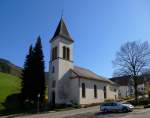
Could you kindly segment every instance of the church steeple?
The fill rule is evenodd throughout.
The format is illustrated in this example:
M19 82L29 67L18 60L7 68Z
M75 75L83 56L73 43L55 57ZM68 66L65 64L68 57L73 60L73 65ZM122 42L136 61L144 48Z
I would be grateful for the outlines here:
M71 37L69 33L63 18L63 16L62 16L56 30L50 42L54 41L56 38L54 38L58 36L61 37L68 41L73 42L74 42Z
M64 100L61 96L60 93L61 88L62 90L62 86L64 83L64 79L65 81L68 76L67 74L69 71L69 70L74 68L73 63L73 41L69 33L65 23L63 17L61 17L60 21L54 34L50 42L51 48L50 58L49 73L50 77L49 82L49 92L50 98L49 96L49 101L59 104L62 104Z

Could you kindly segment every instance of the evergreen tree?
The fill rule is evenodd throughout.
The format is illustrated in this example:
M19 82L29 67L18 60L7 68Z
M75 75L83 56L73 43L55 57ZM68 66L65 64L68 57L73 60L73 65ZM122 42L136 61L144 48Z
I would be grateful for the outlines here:
M42 48L41 39L42 38L38 37L34 48L31 47L33 46L30 46L29 53L26 57L26 60L24 64L24 67L22 75L22 81L21 98L21 102L25 103L26 100L31 103L32 102L36 103L38 99L38 95L40 94L40 100L42 103L45 97L45 87L46 89L45 80L44 63L44 59Z
M23 102L23 104L26 100L30 101L31 99L32 93L31 89L32 91L32 87L34 83L32 81L32 75L33 77L32 70L33 65L32 67L33 61L33 51L32 44L29 49L29 53L26 57L25 64L24 62L24 67L22 75L22 81L21 96L21 102Z
M46 89L45 84L45 79L44 64L44 58L42 48L41 40L40 35L37 39L37 41L33 50L33 71L32 69L34 77L33 78L34 82L33 86L34 86L33 92L34 90L33 95L33 99L36 100L37 100L37 97L39 93L40 95L40 100L42 103L45 97L45 87Z

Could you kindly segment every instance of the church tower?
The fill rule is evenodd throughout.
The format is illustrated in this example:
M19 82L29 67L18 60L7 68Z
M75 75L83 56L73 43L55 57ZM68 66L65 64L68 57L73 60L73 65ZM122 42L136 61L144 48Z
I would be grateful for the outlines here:
M73 43L74 41L72 39L69 33L65 23L63 17L61 17L60 21L54 34L51 40L50 39L51 49L51 53L49 65L49 94L49 102L53 104L61 104L62 101L61 100L59 91L60 87L60 83L63 84L60 81L67 77L67 72L71 69L73 69L73 47L72 49Z

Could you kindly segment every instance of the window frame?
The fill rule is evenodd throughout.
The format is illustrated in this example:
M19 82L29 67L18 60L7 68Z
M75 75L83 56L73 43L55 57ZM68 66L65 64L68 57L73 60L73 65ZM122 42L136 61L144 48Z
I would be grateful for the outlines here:
M52 60L58 59L57 58L57 54L58 56L57 52L58 48L57 50L57 46L56 46L52 48Z
M66 46L63 46L63 59L66 59Z
M105 85L103 89L104 95L104 99L107 99L107 89Z
M81 84L82 88L82 98L86 98L86 90L85 83L83 83Z
M94 85L94 98L97 98L97 87L98 86Z
M70 60L70 48L66 48L67 56L66 54L66 59L69 60Z

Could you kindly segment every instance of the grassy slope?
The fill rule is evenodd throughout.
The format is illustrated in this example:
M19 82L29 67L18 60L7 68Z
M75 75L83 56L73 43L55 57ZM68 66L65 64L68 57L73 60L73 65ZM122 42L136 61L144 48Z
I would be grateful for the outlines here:
M1 103L3 103L7 97L8 96L14 93L18 93L20 90L20 84L21 80L17 77L7 74L1 73L0 71L0 110L4 109L4 108Z

